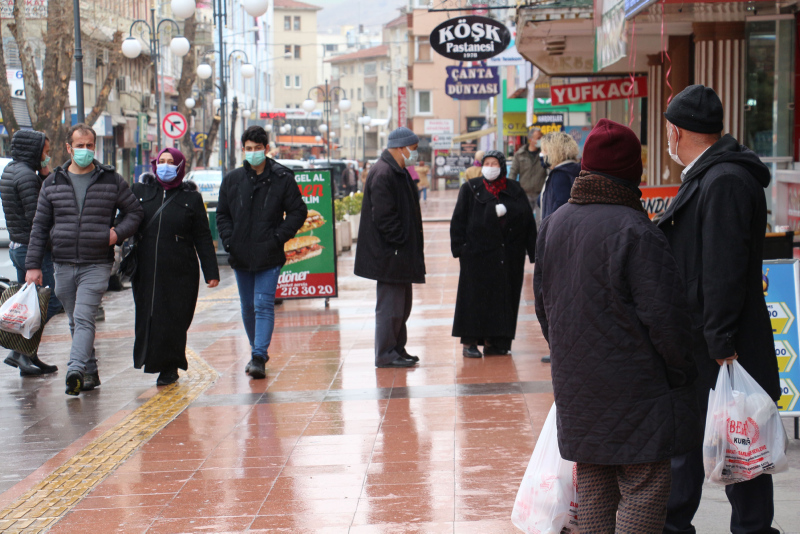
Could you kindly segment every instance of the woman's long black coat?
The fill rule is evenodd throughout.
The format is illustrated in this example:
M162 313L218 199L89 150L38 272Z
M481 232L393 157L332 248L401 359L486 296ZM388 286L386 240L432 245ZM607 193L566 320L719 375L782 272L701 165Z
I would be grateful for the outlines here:
M198 255L206 282L219 278L219 271L207 216L201 194L193 189L192 184L186 183L175 189L166 192L154 179L133 185L132 190L144 208L145 215L143 225L152 218L163 202L176 195L175 199L146 227L137 247L138 267L132 281L136 311L134 357L134 366L148 373L157 373L178 368L187 370L186 349L187 332L193 319L199 288Z
M533 215L526 194L517 182L509 180L505 191L500 192L499 199L487 191L482 177L469 180L461 188L450 227L452 253L460 262L460 274L452 336L479 339L497 337L514 339L524 274L525 255L534 261L537 235ZM502 203L507 209L503 225L495 210L498 203Z

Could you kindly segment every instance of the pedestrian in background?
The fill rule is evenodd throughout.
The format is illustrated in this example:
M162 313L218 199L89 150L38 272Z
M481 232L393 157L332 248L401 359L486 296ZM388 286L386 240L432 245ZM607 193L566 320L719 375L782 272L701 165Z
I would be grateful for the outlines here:
M347 163L347 169L345 174L346 180L346 189L345 193L348 194L356 192L358 188L358 176L356 171L355 171L353 163Z
M50 149L50 141L44 133L32 130L17 130L12 139L9 153L14 160L6 166L0 179L0 194L10 239L9 252L10 259L16 270L18 283L25 283L26 275L25 265L32 225L36 211L39 193L44 179L49 175ZM19 369L21 376L35 376L57 372L57 366L47 364L41 361L36 354L30 357L12 350L3 363ZM64 310L54 292L55 283L52 256L48 248L42 258L42 270L43 284L51 289L51 293L45 322Z
M360 174L360 179L362 191L365 191L366 182L369 172L371 165L368 161L364 161L362 167Z
M465 176L466 180L469 180L482 177L482 161L485 155L485 151L478 151L475 155L475 160L472 166L465 171Z
M488 151L482 159L482 177L472 179L462 185L451 221L450 230L452 255L460 260L460 272L452 335L461 338L463 356L471 358L483 357L477 346L484 346L484 355L508 355L515 337L526 255L534 262L537 232L532 212L524 191L518 183L507 179L506 159L500 151Z
M418 191L407 169L417 163L419 138L408 128L400 127L389 134L388 146L370 172L366 184L355 260L354 275L377 281L376 295L375 364L377 368L411 367L420 359L406 352L407 334L406 324L412 309L412 283L425 283L424 242Z
M229 263L235 272L242 312L242 318L251 348L251 359L244 370L254 379L266 378L266 368L275 320L274 306L279 274L286 261L284 246L304 224L308 210L299 191L292 171L266 156L269 136L261 126L250 126L242 135L241 139L244 155L244 165L228 173L221 184L217 212L217 224L223 247L229 254Z
M430 168L424 161L420 161L414 168L419 178L418 184L419 193L422 199L427 203L427 193L430 186Z
M574 181L581 171L580 165L577 161L579 153L579 147L573 137L565 132L554 132L546 135L542 138L540 159L543 167L549 171L541 196L541 205L542 221L559 208L568 202Z
M100 385L95 349L95 315L107 288L114 258L114 245L123 241L135 233L143 219L143 210L127 183L111 166L102 164L94 158L96 139L95 130L80 122L69 129L66 148L72 159L54 170L43 183L32 228L26 262L26 282L42 284L43 278L42 268L48 242L52 242L52 255L55 266L55 292L66 310L73 339L66 379L66 394L79 395L81 391L91 390Z
M639 186L642 174L641 146L632 129L602 118L587 137L580 176L575 181L569 202L543 221L538 240L534 284L536 314L551 350L553 386L558 419L558 446L563 459L577 463L577 486L580 492L578 531L590 533L627 532L641 534L662 534L670 489L670 457L689 451L702 436L699 408L691 386L697 374L688 342L691 326L681 274L666 239L648 217L641 204Z
M692 84L673 99L665 113L669 154L676 163L685 167L679 192L658 223L674 251L683 279L687 282L688 308L694 327L688 339L700 374L697 396L705 415L709 390L715 386L720 366L736 358L773 400L779 400L781 393L772 327L766 305L762 283L763 246L767 224L767 207L765 191L770 182L770 171L755 154L730 135L723 135L723 105L712 88ZM692 521L701 501L704 472L701 436L690 452L672 460L673 483L665 532L674 533L695 532ZM725 486L725 491L732 508L730 528L733 533L778 533L772 526L774 511L772 475L763 474L751 480Z
M198 255L205 280L210 288L217 287L220 279L215 250L202 197L193 182L184 182L186 160L178 149L164 148L151 163L153 173L142 174L140 183L133 184L132 190L144 209L144 222L137 233L138 243L135 250L137 269L131 280L136 311L134 354L134 367L148 373L159 373L157 385L164 386L179 380L178 369L187 370L186 347L188 330L192 322L199 290Z
M539 128L532 128L528 133L528 143L516 151L513 158L509 176L511 180L518 180L526 194L532 210L539 210L537 203L546 179L546 170L541 166L540 153L542 133ZM537 225L541 219L537 216Z

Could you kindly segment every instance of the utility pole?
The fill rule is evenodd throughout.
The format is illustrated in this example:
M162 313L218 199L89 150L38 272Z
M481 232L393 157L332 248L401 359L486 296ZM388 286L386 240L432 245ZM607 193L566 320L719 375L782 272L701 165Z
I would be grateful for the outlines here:
M77 123L83 123L85 119L84 88L83 75L83 57L81 39L80 14L80 0L73 0L73 4L75 43L75 63L77 118Z

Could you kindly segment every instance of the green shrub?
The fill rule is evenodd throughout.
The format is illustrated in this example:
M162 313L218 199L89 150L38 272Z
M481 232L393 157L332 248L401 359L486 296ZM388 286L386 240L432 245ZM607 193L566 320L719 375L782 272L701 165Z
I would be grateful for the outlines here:
M345 203L342 199L337 199L334 201L335 215L336 221L343 222L347 213L347 209Z
M347 213L351 215L355 215L360 214L362 209L363 193L359 192L347 197L348 201L347 206Z

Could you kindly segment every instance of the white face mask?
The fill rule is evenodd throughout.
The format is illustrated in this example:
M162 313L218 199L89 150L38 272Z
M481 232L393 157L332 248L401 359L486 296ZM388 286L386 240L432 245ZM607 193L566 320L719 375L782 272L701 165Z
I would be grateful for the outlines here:
M498 167L492 167L482 166L482 174L485 179L489 181L494 181L499 177L501 169Z
M674 152L673 151L671 144L669 140L669 130L668 133L668 151L669 155L673 161L677 163L678 165L685 166L685 165L682 161L678 155L678 135L677 128L673 126L675 132L675 136L676 140Z

